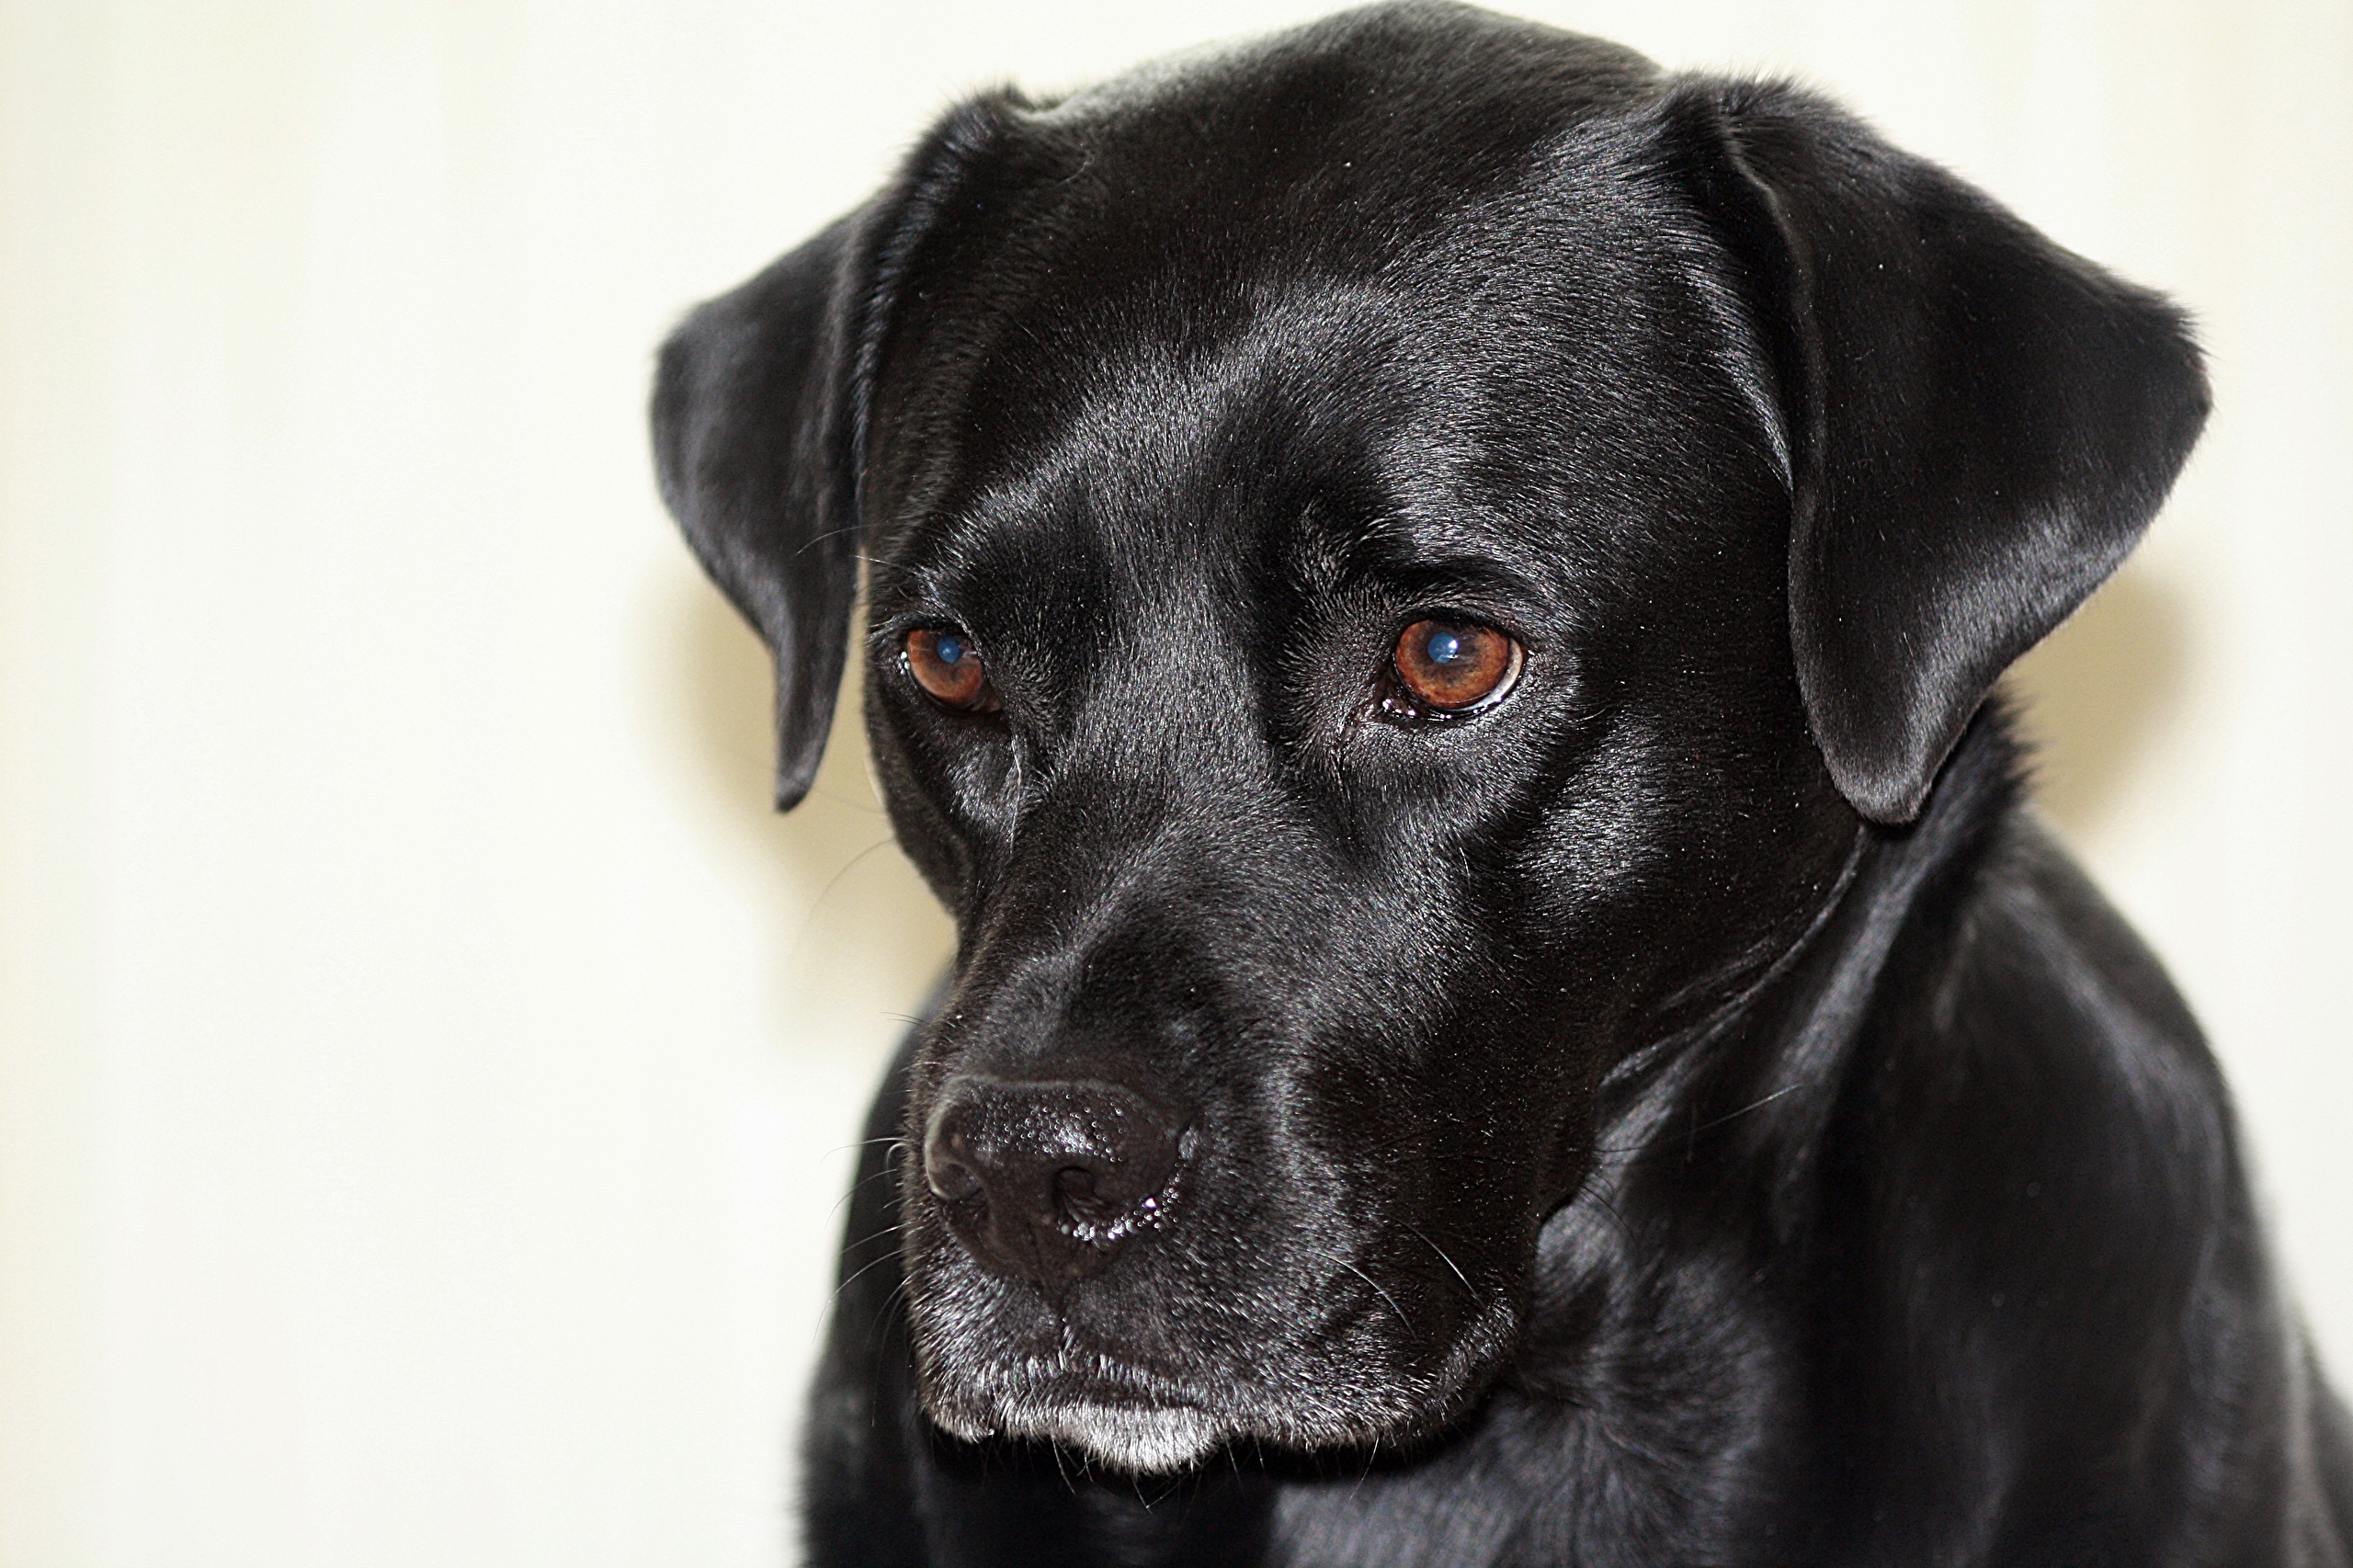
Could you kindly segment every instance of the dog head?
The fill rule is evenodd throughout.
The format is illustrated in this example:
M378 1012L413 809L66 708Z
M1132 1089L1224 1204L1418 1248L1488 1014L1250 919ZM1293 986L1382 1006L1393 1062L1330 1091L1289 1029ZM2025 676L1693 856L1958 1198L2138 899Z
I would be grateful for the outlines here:
M1414 4L1352 13L1262 44L1152 69L1053 104L991 95L952 112L877 199L688 321L664 351L654 410L664 493L708 568L777 653L780 805L805 791L829 724L865 562L864 679L873 756L901 841L960 923L954 980L919 1049L903 1162L904 1260L926 1408L948 1432L1051 1437L1131 1470L1169 1469L1245 1435L1301 1449L1405 1438L1446 1425L1511 1357L1528 1312L1538 1232L1589 1169L1603 1074L1733 1010L1819 918L1861 835L1911 820L1989 686L2120 560L2162 497L2203 418L2203 381L2179 319L1821 102L1783 88L1665 76L1625 51L1461 7Z

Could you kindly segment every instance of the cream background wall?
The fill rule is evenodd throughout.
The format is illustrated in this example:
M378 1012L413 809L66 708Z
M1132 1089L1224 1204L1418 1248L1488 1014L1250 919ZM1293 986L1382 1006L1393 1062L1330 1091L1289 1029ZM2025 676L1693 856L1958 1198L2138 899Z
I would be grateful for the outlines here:
M1165 49L1313 15L1294 0L1187 4L220 3L0 0L0 1562L8 1566L774 1564L789 1557L787 1436L824 1302L848 1145L875 1069L945 953L948 930L885 838L854 733L838 735L816 799L790 819L768 814L764 660L674 541L650 487L640 415L650 348L682 306L737 279L864 195L951 93L1007 76L1051 88ZM1796 71L1988 187L2064 241L2190 303L2212 348L2221 412L2149 546L2022 674L2046 751L2046 806L2177 971L2234 1074L2288 1265L2337 1369L2353 1378L2353 1060L2341 987L2353 933L2353 8L2340 0L1529 1L1526 12L1634 43L1667 62Z

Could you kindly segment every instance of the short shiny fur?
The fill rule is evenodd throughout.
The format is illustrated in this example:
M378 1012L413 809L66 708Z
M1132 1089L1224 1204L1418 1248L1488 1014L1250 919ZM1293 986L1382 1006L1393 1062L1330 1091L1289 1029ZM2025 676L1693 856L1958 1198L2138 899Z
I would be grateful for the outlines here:
M654 415L664 493L708 568L778 655L780 805L806 791L855 646L876 768L902 842L960 925L954 971L876 1103L809 1433L808 1551L828 1564L2338 1564L2353 1529L2353 1445L2268 1267L2226 1096L2195 1025L2155 963L2027 812L1995 680L2115 567L2159 505L2204 419L2206 385L2182 319L1819 99L1779 85L1666 74L1625 50L1460 6L1411 0L1156 66L1055 102L995 92L949 113L876 199L687 321L663 352ZM1187 1142L1150 1218L1045 1264L994 1261L923 1151L954 1099L1011 1085L1181 1114ZM1400 632L1431 616L1500 629L1526 655L1501 698L1453 719L1382 707ZM999 705L951 711L909 676L910 631L969 635Z

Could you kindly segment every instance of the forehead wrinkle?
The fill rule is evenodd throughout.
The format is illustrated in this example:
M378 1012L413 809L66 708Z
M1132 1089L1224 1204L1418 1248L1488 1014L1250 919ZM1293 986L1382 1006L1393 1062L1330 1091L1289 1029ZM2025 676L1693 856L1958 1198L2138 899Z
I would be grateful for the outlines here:
M1499 510L1497 498L1482 493L1473 482L1468 435L1455 418L1438 416L1413 422L1369 457L1375 506L1353 507L1330 506L1319 497L1299 510L1280 552L1295 581L1313 593L1331 594L1352 585L1393 585L1401 580L1415 587L1451 579L1533 591L1526 567L1529 540Z
M1404 352L1415 324L1394 293L1370 283L1324 279L1251 287L1251 307L1238 326L1208 347L1179 347L1175 335L1136 324L1077 374L1091 386L1066 424L974 484L966 527L949 530L973 542L968 554L975 567L1008 557L1024 571L1083 561L1088 574L1106 565L1132 614L1146 614L1165 578L1233 570L1269 526L1289 526L1274 493L1300 476L1284 471L1305 444L1358 444L1370 434L1367 405L1379 404L1391 429L1375 446L1453 447L1459 438L1426 415L1440 400L1427 384L1436 356ZM1408 491L1427 482L1379 450L1363 454Z

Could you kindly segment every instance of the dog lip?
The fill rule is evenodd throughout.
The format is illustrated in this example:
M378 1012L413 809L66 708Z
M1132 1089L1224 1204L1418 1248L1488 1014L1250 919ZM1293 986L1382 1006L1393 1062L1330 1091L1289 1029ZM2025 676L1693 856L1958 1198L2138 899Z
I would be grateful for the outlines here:
M1184 1388L1183 1380L1142 1363L1101 1352L1091 1352L1071 1347L1049 1355L1026 1358L1020 1364L1021 1387L1029 1392L1046 1388L1075 1390L1087 1397L1109 1399L1115 1402L1195 1404L1199 1401Z
M1207 1415L1233 1403L1195 1386L1185 1377L1134 1360L1067 1344L1055 1351L1004 1359L982 1371L969 1392L984 1404L1058 1409L1096 1406L1188 1410Z

